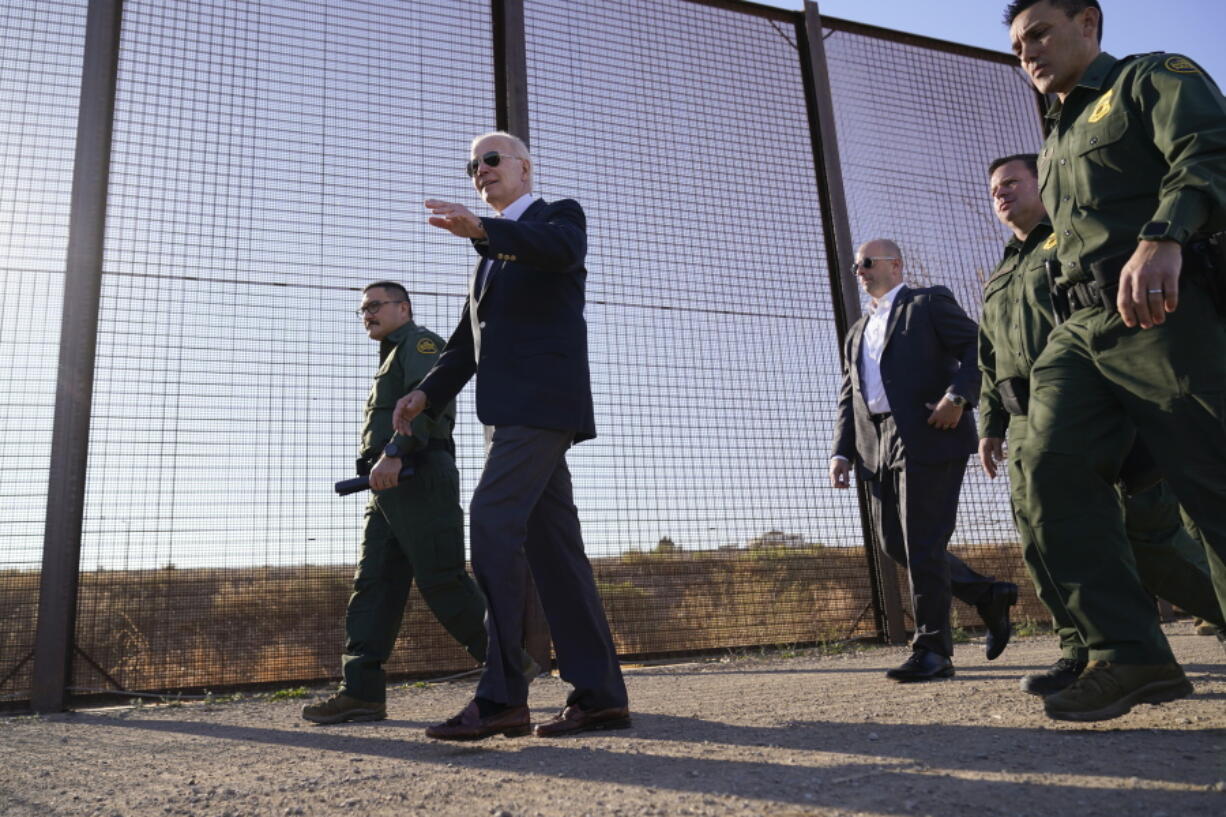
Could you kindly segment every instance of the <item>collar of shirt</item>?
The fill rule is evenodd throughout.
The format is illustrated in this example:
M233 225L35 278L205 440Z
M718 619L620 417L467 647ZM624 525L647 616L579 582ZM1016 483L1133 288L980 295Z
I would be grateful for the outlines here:
M403 325L387 335L380 343L380 359L384 360L391 351L402 343L409 337L416 332L417 327L411 319Z
M1012 236L1005 245L1004 257L1005 261L1012 256L1031 250L1041 242L1045 242L1052 235L1053 229L1049 219L1043 217L1032 229L1024 240Z
M1105 51L1099 53L1086 69L1076 85L1077 88L1084 88L1094 91L1102 90L1112 70L1119 60ZM1053 120L1058 119L1064 105L1058 98L1054 98L1048 109L1046 117Z
M872 299L870 302L870 308L873 313L884 313L888 314L897 295L905 285L905 283L900 283L893 288L878 299Z
M499 217L511 220L518 220L531 205L535 200L532 193L526 193L509 205L506 209L499 213Z

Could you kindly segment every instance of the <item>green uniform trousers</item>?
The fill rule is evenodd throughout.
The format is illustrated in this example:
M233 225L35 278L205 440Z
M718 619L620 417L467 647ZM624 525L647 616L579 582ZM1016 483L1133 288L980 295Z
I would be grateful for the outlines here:
M420 593L438 621L480 664L486 655L485 600L465 568L462 509L459 504L459 479L454 460L448 452L431 450L419 455L415 473L393 489L373 495L366 509L362 552L346 614L346 641L342 664L341 692L361 700L379 702L386 699L386 677L383 667L398 636L412 581L416 578Z
M1040 557L1063 603L1086 642L1090 659L1131 664L1160 664L1174 660L1159 624L1154 603L1139 577L1138 564L1120 513L1115 477L1136 433L1146 442L1182 506L1200 528L1208 544L1210 564L1226 556L1226 344L1226 327L1203 291L1194 284L1184 284L1179 308L1160 326L1147 330L1125 328L1117 312L1100 307L1081 310L1053 331L1032 372L1028 440L1020 456L1027 483L1025 505ZM1219 599L1226 598L1226 588L1216 581Z
M1123 511L1125 527L1140 580L1147 592L1167 600L1186 611L1216 624L1224 620L1205 562L1202 546L1183 527L1178 504L1167 484L1160 483L1136 496L1124 499ZM1083 662L1088 659L1088 647L1042 561L1026 502L1027 482L1021 463L1021 454L1027 443L1028 425L1026 416L1012 416L1008 429L1010 489L1014 519L1022 544L1023 559L1034 583L1039 598L1051 614L1063 657Z

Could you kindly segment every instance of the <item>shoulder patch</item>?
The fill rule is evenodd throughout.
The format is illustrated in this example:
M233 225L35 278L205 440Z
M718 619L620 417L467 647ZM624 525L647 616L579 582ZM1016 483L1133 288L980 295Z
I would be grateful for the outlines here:
M1057 237L1053 234L1043 243L1042 248L1044 250L1048 250L1055 249L1057 245Z
M424 337L419 339L415 347L417 352L421 354L436 354L438 351L438 347L435 341L428 337Z
M1088 118L1088 122L1095 123L1101 120L1111 111L1114 94L1114 89L1109 89L1106 93L1101 96Z
M1187 74L1198 74L1202 73L1201 69L1194 63L1185 57L1177 56L1171 56L1165 60L1163 64L1166 69L1174 73Z

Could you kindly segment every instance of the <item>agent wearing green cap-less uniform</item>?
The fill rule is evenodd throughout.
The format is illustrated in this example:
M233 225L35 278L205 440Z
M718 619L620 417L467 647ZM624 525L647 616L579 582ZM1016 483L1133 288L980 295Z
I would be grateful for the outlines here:
M1104 720L1126 714L1136 703L1161 703L1191 694L1192 688L1165 641L1152 600L1142 586L1122 522L1114 481L1136 434L1145 443L1181 503L1205 535L1219 600L1224 597L1226 542L1226 327L1209 292L1214 279L1204 238L1226 227L1226 98L1191 60L1171 54L1116 59L1099 50L1101 11L1096 0L1016 0L1006 13L1014 50L1038 90L1058 97L1048 113L1051 129L1039 159L1040 189L1058 241L1057 297L1068 296L1072 315L1051 334L1032 371L1028 439L1022 458L1039 552L1089 647L1090 665L1075 683L1044 700L1047 716L1063 720Z
M326 701L304 707L303 718L318 723L379 720L385 717L386 679L383 667L398 636L411 584L415 578L422 597L445 629L479 662L484 662L487 642L484 598L464 567L463 513L459 501L459 480L452 437L455 418L454 402L428 417L425 413L414 420L411 435L398 434L392 427L392 412L398 400L413 389L435 362L445 343L439 336L412 322L412 309L406 290L397 283L383 281L367 286L359 312L370 338L380 342L380 364L366 406L359 462L369 466L372 495L366 509L362 550L345 619L346 641L342 664L343 681L337 694ZM411 464L416 472L401 481L399 471Z
M1087 666L1087 647L1039 555L1027 502L1027 481L1019 459L1026 445L1029 373L1055 324L1045 263L1054 256L1057 242L1038 193L1036 154L1021 154L998 159L989 166L990 188L996 215L1014 234L985 287L979 339L979 363L983 376L980 405L980 459L986 473L995 478L1007 428L1010 489L1015 521L1023 547L1023 557L1040 599L1050 612L1061 645L1061 658L1047 671L1022 677L1021 690L1038 695L1049 695L1072 684ZM1146 590L1216 624L1224 620L1199 545L1182 527L1179 507L1167 485L1161 483L1124 500L1125 525L1141 581Z

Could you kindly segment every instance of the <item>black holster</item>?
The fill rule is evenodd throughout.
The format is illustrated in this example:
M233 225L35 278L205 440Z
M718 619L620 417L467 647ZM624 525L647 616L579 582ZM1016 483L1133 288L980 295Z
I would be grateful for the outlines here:
M1029 379L1017 377L1004 379L997 383L997 390L1001 400L1001 404L1010 415L1019 416L1024 416L1028 413L1029 393Z
M355 473L362 478L370 475L373 465L373 461L367 457L360 457L355 460Z
M1098 302L1109 311L1115 311L1117 307L1117 298L1119 281L1123 268L1131 256L1131 251L1099 260L1090 265L1090 271L1093 278L1094 289Z
M1128 496L1133 496L1152 487L1162 480L1163 476L1151 453L1142 440L1138 437L1122 463L1119 474L1118 479L1123 489Z
M1202 239L1194 239L1184 247L1183 256L1184 269L1182 274L1189 280L1198 282L1206 291L1219 315L1226 316L1226 230Z

